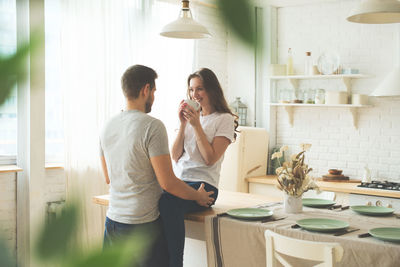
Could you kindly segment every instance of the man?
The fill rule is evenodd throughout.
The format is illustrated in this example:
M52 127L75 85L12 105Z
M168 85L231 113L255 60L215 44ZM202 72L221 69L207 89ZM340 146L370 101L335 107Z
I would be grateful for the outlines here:
M214 192L206 192L203 184L197 191L175 176L173 172L169 153L167 133L165 127L161 121L146 114L150 112L154 99L154 94L156 90L155 80L158 76L153 69L140 65L134 65L126 70L121 79L123 92L126 99L126 110L109 120L105 126L100 137L100 154L103 170L107 184L110 184L110 197L105 226L104 245L109 246L120 237L135 230L146 231L141 227L148 226L158 229L160 233L162 228L159 216L158 201L162 193L162 189L178 197L188 200L193 200L203 206L209 206L214 200L209 196ZM151 248L148 257L144 258L143 266L168 266L168 260L161 255L167 255L164 237L160 234Z

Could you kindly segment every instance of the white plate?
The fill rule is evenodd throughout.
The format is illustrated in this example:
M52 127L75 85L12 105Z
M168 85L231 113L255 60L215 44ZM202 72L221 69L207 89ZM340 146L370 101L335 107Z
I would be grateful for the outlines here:
M318 64L317 62L318 69L321 74L328 75L333 74L338 68L340 64L340 60L339 55L333 52L324 52L318 59Z

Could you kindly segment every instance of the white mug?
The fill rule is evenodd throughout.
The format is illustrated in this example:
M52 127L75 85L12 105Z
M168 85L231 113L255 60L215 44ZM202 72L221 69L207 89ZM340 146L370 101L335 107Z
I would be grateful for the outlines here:
M192 107L197 111L200 109L200 104L197 102L193 100L189 99L185 99L184 102L185 103L186 103Z
M368 96L363 94L352 94L352 104L355 105L367 105L368 103Z

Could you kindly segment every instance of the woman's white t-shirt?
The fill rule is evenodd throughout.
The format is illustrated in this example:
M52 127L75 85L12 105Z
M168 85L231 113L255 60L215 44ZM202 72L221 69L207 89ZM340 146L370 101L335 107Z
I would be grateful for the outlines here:
M217 188L219 181L221 165L224 155L215 163L213 165L207 166L201 154L197 145L195 133L193 127L188 123L186 126L184 136L184 151L178 162L174 164L174 169L175 175L185 181L198 182L205 182ZM215 112L205 116L200 116L200 122L208 141L211 143L215 137L220 136L226 137L232 143L234 139L234 117L228 113L219 113Z

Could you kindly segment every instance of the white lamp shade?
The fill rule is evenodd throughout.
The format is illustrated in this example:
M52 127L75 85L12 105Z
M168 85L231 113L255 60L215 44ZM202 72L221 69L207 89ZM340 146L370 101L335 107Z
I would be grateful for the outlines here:
M396 23L400 23L400 2L397 0L367 0L362 2L352 10L347 18L348 21L352 22L370 24L377 24Z
M160 34L161 35L167 37L173 38L194 39L207 38L212 36L205 27L194 20L193 19L191 13L189 9L182 9L178 19L164 26Z
M400 67L395 67L392 72L390 72L374 91L369 95L372 96L400 96Z

